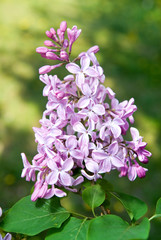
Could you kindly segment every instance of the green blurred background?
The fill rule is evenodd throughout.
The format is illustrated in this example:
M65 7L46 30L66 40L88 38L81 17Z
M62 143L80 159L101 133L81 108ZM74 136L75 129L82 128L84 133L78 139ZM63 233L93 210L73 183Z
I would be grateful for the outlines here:
M105 85L111 87L116 93L119 100L129 99L134 96L138 110L135 114L135 127L138 127L140 133L148 144L147 148L151 151L153 155L147 166L149 170L145 179L138 179L134 182L130 182L127 178L118 179L118 173L112 172L108 178L113 184L115 189L139 197L147 203L150 209L147 215L151 216L154 211L156 201L161 195L161 152L160 148L161 142L161 113L160 109L161 93L161 0L155 0L69 0L1 0L0 5L0 206L6 209L12 206L18 199L30 193L30 189L33 184L28 183L20 177L22 168L20 153L25 152L30 161L36 152L36 146L32 129L33 125L39 127L39 121L45 108L46 98L42 97L42 90L44 85L39 81L38 68L45 64L50 64L48 60L43 59L35 52L35 48L43 45L44 40L46 40L45 31L52 27L57 28L62 20L66 20L69 28L75 25L82 29L82 33L73 49L75 56L82 51L85 51L93 45L99 45L100 51L97 55L106 75ZM161 221L155 219L152 223L151 235L149 239L161 240ZM64 72L57 70L55 72L59 77L63 77Z

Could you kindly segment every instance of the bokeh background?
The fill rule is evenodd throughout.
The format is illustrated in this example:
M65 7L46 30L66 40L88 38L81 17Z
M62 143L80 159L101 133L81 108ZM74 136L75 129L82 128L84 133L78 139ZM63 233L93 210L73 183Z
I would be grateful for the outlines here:
M131 183L127 178L118 178L118 174L114 172L109 175L109 179L113 184L115 189L130 194L137 196L147 203L150 209L147 215L151 216L154 212L157 199L161 196L161 152L160 148L161 142L161 111L160 107L161 99L161 0L155 0L80 0L41 0L37 1L31 0L1 0L0 3L0 204L5 210L13 205L18 199L29 194L32 185L20 177L22 168L20 153L25 152L30 161L36 152L36 146L32 127L35 126L39 127L39 121L45 108L46 100L42 95L43 83L39 82L38 68L45 64L49 64L48 60L42 59L39 55L35 53L35 48L42 45L46 39L45 31L52 27L57 28L62 20L66 20L69 28L75 25L82 29L82 33L73 49L75 56L82 51L85 51L93 45L99 45L100 51L97 56L106 75L105 85L111 87L116 93L119 100L129 99L134 96L138 110L135 114L135 125L139 130L144 139L148 144L147 148L153 155L149 162L148 167L149 170L145 179L138 179ZM152 223L152 227L149 239L161 240L161 221L155 219ZM55 72L60 78L63 77L64 72L57 70Z

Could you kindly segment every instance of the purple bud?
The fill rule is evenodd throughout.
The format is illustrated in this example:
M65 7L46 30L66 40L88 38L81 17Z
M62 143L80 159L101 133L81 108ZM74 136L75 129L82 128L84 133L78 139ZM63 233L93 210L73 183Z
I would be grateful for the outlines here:
M42 54L47 53L48 49L49 48L43 47L38 47L37 49L36 47L36 52Z
M65 32L67 28L67 22L66 21L62 21L60 25L60 30L63 32Z
M46 33L47 37L52 38L53 34L49 31L46 31Z
M69 56L66 51L62 50L60 53L60 57L62 60L69 61Z
M54 28L50 28L50 31L53 35L53 40L57 42L58 42L58 40L55 29Z
M63 44L63 48L67 48L69 45L69 43L67 39L65 39Z
M47 52L46 55L47 58L53 60L59 60L60 59L55 53L51 52Z
M48 40L46 40L45 42L44 40L44 45L46 45L48 47L55 47L56 46L52 41Z
M97 53L99 51L99 47L96 45L92 47L88 50L88 53L92 53L90 52Z
M136 169L138 177L140 178L144 178L146 174L146 170L148 170L138 165Z
M54 35L56 34L56 32L54 28L50 28L50 32Z
M61 42L65 41L64 40L64 32L62 32L59 28L57 31L57 35L58 35Z
M46 65L40 68L39 69L39 74L44 74L50 72L52 70L50 65Z
M60 64L52 65L53 66L48 65L42 66L44 67L39 68L39 74L44 74L49 72L54 69L59 67L62 66L62 63L58 63Z

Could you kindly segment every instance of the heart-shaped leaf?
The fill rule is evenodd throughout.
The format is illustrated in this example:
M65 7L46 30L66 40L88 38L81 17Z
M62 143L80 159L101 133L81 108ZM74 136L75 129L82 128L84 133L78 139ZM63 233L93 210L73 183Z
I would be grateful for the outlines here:
M123 205L129 215L130 219L135 221L141 218L147 211L147 206L144 202L137 198L123 193L111 193L112 195L113 196L119 200Z
M86 238L88 227L90 221L86 219L83 219L83 220L76 218L72 217L62 225L61 228L57 229L53 229L49 230L46 238L44 239L47 240L67 240L85 240Z
M56 197L52 198L48 200L43 199L39 199L35 202L31 202L31 196L27 196L22 199L15 204L8 212L1 223L0 222L0 227L7 232L13 232L25 234L32 236L52 227L59 228L64 221L70 216L70 213L65 210L67 209L62 208L60 205L59 199Z
M146 239L148 238L150 226L148 218L144 218L142 222L138 225L133 225L131 226L126 222L119 217L114 215L105 215L96 218L90 221L89 227L88 230L88 235L87 239L90 240L106 239L113 240L125 240L140 239L138 240Z
M100 185L96 184L98 185L95 185L88 187L83 191L82 196L83 200L90 206L93 211L94 209L95 208L99 206L104 202L105 198L105 193L103 189L102 189Z

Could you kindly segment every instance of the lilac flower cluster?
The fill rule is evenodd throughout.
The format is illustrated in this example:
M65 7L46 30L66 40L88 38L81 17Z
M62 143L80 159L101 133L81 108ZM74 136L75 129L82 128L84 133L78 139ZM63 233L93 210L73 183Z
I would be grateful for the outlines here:
M95 55L99 50L98 46L94 46L86 52L82 52L76 59L71 62L70 57L72 45L79 36L81 31L75 26L71 29L67 28L66 22L62 22L57 32L53 28L46 32L47 36L53 41L45 40L46 47L42 47L37 48L37 52L43 57L53 60L57 60L61 62L51 66L47 65L40 68L40 79L45 85L42 95L48 98L46 109L40 122L41 128L33 128L35 134L35 138L38 145L37 149L38 153L33 159L31 165L23 152L22 154L24 168L22 172L22 177L26 177L27 181L36 181L34 191L31 198L33 202L38 198L50 198L55 195L61 197L66 195L65 189L72 191L77 191L76 186L84 181L84 177L90 180L97 181L97 179L102 178L102 174L107 173L115 169L119 171L119 177L128 176L129 180L133 181L137 177L144 178L147 170L138 163L146 164L151 153L145 149L147 144L142 140L137 129L133 127L130 128L132 138L131 142L123 139L129 129L129 125L134 123L133 113L137 110L133 98L120 102L116 99L115 94L111 88L105 88L103 84L105 78L102 67L99 64ZM59 67L64 64L69 73L62 81L57 76L47 75L48 72L57 67ZM67 29L68 39L65 39L65 33ZM54 47L49 50L47 47Z

